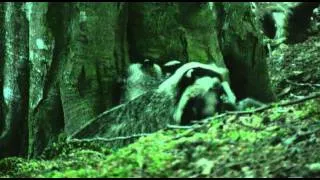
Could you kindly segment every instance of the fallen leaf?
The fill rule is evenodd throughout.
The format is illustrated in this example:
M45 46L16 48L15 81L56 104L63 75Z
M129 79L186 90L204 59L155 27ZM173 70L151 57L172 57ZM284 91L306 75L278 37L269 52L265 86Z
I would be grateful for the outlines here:
M285 95L291 91L291 86L289 86L287 87L281 91L278 95L280 97L284 95Z
M201 174L204 175L209 175L211 172L214 164L213 161L209 160L205 158L203 158L199 159L196 163L196 166L202 169L202 170Z
M315 172L320 172L320 163L313 163L311 164L307 164L306 166L310 171Z
M305 82L311 79L311 75L309 74L305 76L302 78L302 81Z

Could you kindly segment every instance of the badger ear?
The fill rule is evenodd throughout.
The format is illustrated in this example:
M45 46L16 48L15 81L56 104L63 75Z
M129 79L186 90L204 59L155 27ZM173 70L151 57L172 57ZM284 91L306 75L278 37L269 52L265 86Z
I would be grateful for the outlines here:
M171 61L170 61L164 64L163 66L168 67L177 66L181 64L181 62L177 60L173 60Z
M176 60L172 60L170 61L169 61L162 65L163 71L167 76L169 76L175 73L175 71L183 64L180 61Z

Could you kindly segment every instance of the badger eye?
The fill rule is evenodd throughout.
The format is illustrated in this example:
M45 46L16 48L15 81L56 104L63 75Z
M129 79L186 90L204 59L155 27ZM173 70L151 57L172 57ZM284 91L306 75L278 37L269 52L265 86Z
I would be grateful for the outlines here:
M219 89L215 86L212 87L208 89L210 90L208 91L213 92L217 92L218 94Z
M222 94L223 93L223 89L222 86L218 86L217 89L217 93Z

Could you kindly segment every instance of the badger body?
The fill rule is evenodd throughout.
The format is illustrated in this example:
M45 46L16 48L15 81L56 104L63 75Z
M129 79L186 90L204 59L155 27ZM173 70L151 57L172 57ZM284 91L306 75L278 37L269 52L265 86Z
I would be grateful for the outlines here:
M144 63L136 63L129 66L128 75L124 96L125 103L126 102L130 101L143 94L149 91L154 91L158 94L162 94L163 98L170 98L174 104L170 108L172 109L162 109L171 113L171 116L176 124L184 125L188 124L192 121L203 119L228 110L235 110L244 109L248 103L246 101L238 103L236 101L236 97L230 87L228 80L228 70L224 68L219 67L214 64L204 64L196 62L192 62L184 64L179 67L176 65L182 63L178 62L168 63L165 65L170 66L173 64L175 70L170 70L171 75L168 77L163 74L162 68L158 65L149 61L145 60Z

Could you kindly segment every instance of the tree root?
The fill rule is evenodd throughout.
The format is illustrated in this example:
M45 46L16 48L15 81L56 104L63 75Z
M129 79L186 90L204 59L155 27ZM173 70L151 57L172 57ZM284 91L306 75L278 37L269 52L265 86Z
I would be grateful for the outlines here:
M129 136L123 136L111 138L107 138L97 137L93 138L79 139L73 138L67 139L67 142L100 142L98 141L107 142L111 142L119 140L125 140L135 138L143 137L151 134L149 133L142 133L140 134L136 134Z
M286 79L285 81L290 84L297 86L308 86L313 88L316 87L316 88L320 88L320 84L305 83L299 83Z
M240 115L251 114L260 112L276 107L283 107L298 104L304 102L308 100L319 98L320 98L320 92L318 92L300 99L298 99L291 101L278 104L272 104L260 107L252 110L246 111L232 111L226 112L226 115Z

